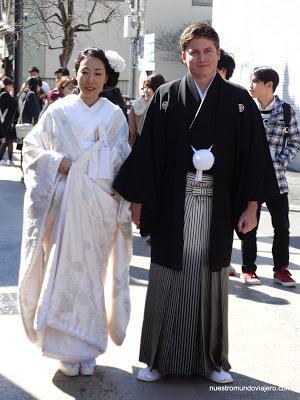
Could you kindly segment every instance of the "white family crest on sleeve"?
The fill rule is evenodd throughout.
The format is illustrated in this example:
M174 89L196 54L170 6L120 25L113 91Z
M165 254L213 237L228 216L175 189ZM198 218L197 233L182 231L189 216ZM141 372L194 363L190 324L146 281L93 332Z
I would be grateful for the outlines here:
M164 111L166 111L168 107L169 102L168 101L164 101L164 103L163 101L161 106Z
M239 112L243 112L245 108L243 104L238 104L238 106Z

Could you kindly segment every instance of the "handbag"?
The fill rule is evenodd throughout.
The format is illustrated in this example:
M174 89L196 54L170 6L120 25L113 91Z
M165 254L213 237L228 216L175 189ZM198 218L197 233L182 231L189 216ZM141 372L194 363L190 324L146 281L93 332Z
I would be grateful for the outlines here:
M16 131L16 135L18 139L22 139L26 137L26 136L33 128L33 124L29 123L18 123L15 125Z
M26 102L28 93L27 93L23 102L19 117L17 123L15 124L16 132L17 139L24 139L29 132L33 129L33 124L31 123L22 123L22 116L23 112Z

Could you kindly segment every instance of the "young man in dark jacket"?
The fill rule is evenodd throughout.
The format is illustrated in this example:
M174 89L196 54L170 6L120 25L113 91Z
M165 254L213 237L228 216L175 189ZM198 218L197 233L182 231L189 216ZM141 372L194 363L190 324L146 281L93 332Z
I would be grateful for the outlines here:
M296 285L288 269L289 261L289 219L288 186L286 176L286 169L288 164L296 155L300 148L300 135L294 109L282 101L278 96L274 94L279 82L279 77L276 71L269 67L259 67L254 69L251 78L250 93L252 97L257 99L259 108L263 121L279 189L280 193L267 201L265 202L270 213L274 230L274 237L272 249L274 268L274 280L285 287L292 287ZM245 284L260 284L260 280L256 273L257 266L255 264L257 253L257 227L242 237L242 251L243 263L242 268ZM286 120L284 108L288 108L289 121ZM260 205L257 212L258 220L260 215Z

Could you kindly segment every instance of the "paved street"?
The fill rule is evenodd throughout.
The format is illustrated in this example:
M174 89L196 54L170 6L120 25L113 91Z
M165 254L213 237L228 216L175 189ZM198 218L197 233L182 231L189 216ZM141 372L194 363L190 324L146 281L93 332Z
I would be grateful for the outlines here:
M132 303L132 313L127 336L123 345L119 348L110 343L105 355L98 357L96 371L94 377L80 377L68 378L58 371L56 362L40 356L39 350L26 339L21 323L17 302L17 287L22 218L22 206L24 186L20 181L21 175L20 168L0 166L0 351L0 400L64 400L69 399L86 400L153 400L248 399L292 400L300 398L300 299L299 295L300 287L287 289L274 283L272 277L271 239L272 231L269 217L264 206L258 236L259 256L257 262L259 266L258 273L262 280L262 286L246 287L240 277L230 278L229 322L230 336L230 359L234 381L232 385L221 386L213 384L204 378L196 377L185 378L177 377L167 377L156 383L141 383L136 380L136 372L141 365L138 361L138 353L144 301L147 283L149 263L149 248L134 230L134 255L131 266L130 276ZM300 283L300 173L288 172L290 188L290 215L291 227L290 268L294 276ZM240 241L235 237L232 264L240 274Z

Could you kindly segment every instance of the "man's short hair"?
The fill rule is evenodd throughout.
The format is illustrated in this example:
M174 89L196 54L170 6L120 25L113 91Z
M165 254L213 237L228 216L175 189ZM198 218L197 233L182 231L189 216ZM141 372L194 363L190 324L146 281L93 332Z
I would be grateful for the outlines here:
M235 62L233 57L228 53L222 49L220 51L220 59L218 63L217 68L219 70L225 69L226 71L226 77L225 75L226 80L229 80L233 74L235 67Z
M277 72L273 69L272 68L267 66L263 66L263 67L255 67L252 73L252 77L258 81L261 81L265 83L270 82L274 83L273 84L273 91L274 93L279 83L279 76Z
M219 49L220 46L219 41L219 37L216 31L209 25L205 23L194 23L185 28L185 29L181 35L180 40L180 44L182 51L185 51L188 46L189 43L195 38L199 38L203 37L212 41L213 41L216 48Z
M34 72L40 73L39 72L41 71L35 66L31 67L28 71L29 73Z
M69 70L67 68L63 67L59 67L54 73L55 74L59 73L63 75L61 76L69 76L70 74Z

